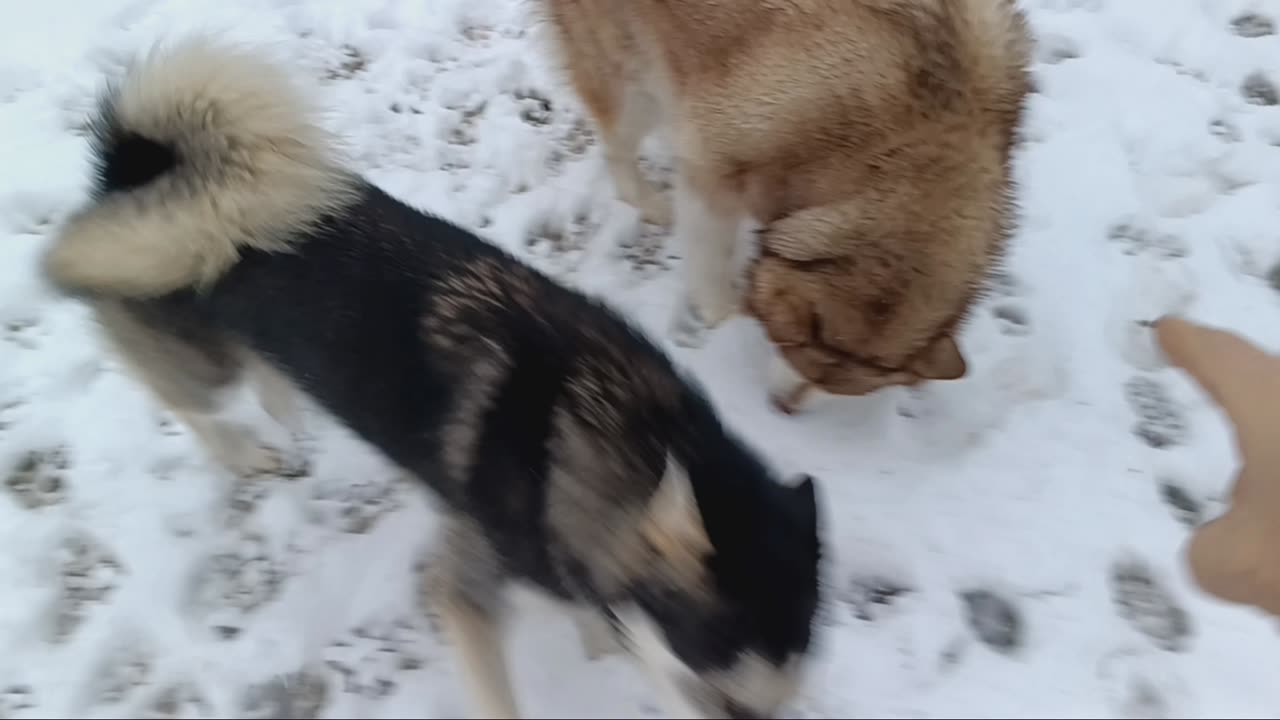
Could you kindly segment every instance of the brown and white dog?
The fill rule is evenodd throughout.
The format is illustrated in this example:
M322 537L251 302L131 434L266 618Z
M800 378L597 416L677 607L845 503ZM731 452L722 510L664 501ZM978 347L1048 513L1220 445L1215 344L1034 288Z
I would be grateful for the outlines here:
M741 306L760 320L782 356L775 361L771 392L776 403L790 409L811 385L841 395L861 395L886 386L963 377L968 369L955 335L1010 234L1014 211L1010 159L1029 81L1026 71L1032 41L1023 16L1011 0L540 0L553 42L573 86L595 120L618 196L655 223L673 222L684 243L684 295L671 325L676 342L691 347ZM641 140L662 126L675 157L674 205L641 177L636 162ZM757 223L760 251L747 276L745 304L740 299L732 260L740 227Z

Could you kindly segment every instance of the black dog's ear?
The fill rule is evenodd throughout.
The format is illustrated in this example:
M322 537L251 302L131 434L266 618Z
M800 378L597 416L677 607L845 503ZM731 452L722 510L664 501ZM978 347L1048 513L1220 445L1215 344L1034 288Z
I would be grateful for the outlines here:
M801 474L793 479L790 489L794 502L794 506L802 515L807 523L816 527L817 517L816 494L815 479L810 474Z

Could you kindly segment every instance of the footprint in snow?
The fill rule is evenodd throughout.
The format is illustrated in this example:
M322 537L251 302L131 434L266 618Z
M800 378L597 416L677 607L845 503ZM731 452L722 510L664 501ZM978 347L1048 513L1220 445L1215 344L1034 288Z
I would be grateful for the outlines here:
M305 668L301 670L251 685L246 689L241 701L241 718L265 719L288 718L302 720L313 720L320 717L329 699L329 686L321 672Z
M55 643L65 641L77 630L93 607L109 602L126 571L114 552L97 539L84 533L73 533L64 539L57 552L59 571L60 592L53 608L52 638Z
M325 664L341 678L341 691L372 699L383 698L395 692L404 673L421 669L427 661L411 648L422 633L417 624L407 619L399 619L394 621L369 623L354 628L329 645L325 652Z
M29 510L34 510L59 504L67 499L67 486L66 477L71 465L65 448L59 447L46 450L34 450L22 455L17 464L5 478L5 487L21 506Z
M992 307L992 313L997 322L1001 334L1011 337L1020 337L1029 335L1032 331L1029 315L1025 309L1020 303L1010 302L1005 302Z
M1125 558L1114 562L1110 570L1109 581L1112 599L1118 613L1133 628L1153 642L1158 648L1172 652L1182 652L1188 649L1193 630L1189 614L1175 599L1171 591L1157 578L1148 564L1136 558Z
M1256 38L1276 34L1278 29L1275 21L1269 17L1255 12L1247 12L1234 18L1230 24L1232 33L1243 38Z
M1175 520L1189 528L1194 529L1203 521L1204 513L1204 502L1195 497L1174 478L1166 477L1158 480L1158 486L1160 497L1167 506Z
M1126 400L1139 419L1132 429L1133 433L1149 447L1160 449L1181 445L1187 440L1188 428L1184 413L1171 398L1163 384L1147 376L1135 376L1124 384L1124 392Z
M141 714L141 718L160 720L176 720L182 718L206 718L213 717L213 707L201 689L192 683L182 682L166 686L154 695ZM272 715L271 717L303 717L300 715Z
M975 589L959 593L967 623L978 639L991 649L1003 654L1010 654L1020 649L1025 643L1025 627L1023 618L1021 613L1011 600L989 589Z
M0 718L8 718L19 717L24 711L36 708L37 704L32 688L28 685L17 683L0 687Z
M1280 92L1273 81L1260 71L1256 71L1249 74L1243 81L1240 89L1245 101L1252 105L1263 106L1274 106L1280 104Z
M880 575L862 575L853 577L840 595L840 599L848 605L855 618L868 622L877 620L892 608L903 597L915 591L904 583Z
M1136 720L1191 717L1186 685L1174 671L1167 666L1168 661L1153 651L1130 648L1123 648L1112 652L1102 658L1098 665L1098 676L1106 701L1114 710L1116 717L1131 718Z

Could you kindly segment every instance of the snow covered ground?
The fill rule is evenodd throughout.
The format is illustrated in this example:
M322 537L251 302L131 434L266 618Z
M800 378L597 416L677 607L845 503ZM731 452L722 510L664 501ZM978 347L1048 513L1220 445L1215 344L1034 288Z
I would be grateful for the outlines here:
M1189 582L1180 552L1190 527L1217 512L1235 460L1224 420L1181 374L1155 365L1138 322L1173 308L1277 348L1280 336L1280 0L1027 0L1040 43L1019 168L1025 217L1004 274L962 340L974 371L966 380L859 400L823 398L805 416L779 417L763 400L763 336L749 320L734 319L701 350L669 349L701 376L727 418L786 471L805 470L820 477L830 559L820 663L792 714L807 717L1275 717L1280 710L1280 633L1274 620L1208 599ZM556 80L518 0L276 0L9 0L0 32L0 551L0 717L451 717L467 710L450 655L417 603L418 561L434 527L424 491L401 481L364 446L314 413L310 472L238 485L227 502L227 480L102 350L78 305L53 300L32 270L50 227L81 198L86 182L84 119L101 79L155 39L188 29L223 28L230 36L266 41L309 76L365 173L396 195L476 229L565 280L605 295L660 336L674 298L678 247L639 227L633 211L613 199L600 154L574 100ZM522 601L510 663L527 716L659 716L648 683L622 658L586 661L567 620L539 603Z

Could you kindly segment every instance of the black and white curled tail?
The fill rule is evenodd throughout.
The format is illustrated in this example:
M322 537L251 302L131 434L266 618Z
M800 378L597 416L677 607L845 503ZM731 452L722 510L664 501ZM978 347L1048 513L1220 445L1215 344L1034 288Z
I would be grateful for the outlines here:
M107 87L91 119L93 178L90 201L61 227L44 259L43 269L50 282L69 293L131 298L151 297L211 283L233 265L242 249L283 250L295 238L355 197L359 183L344 167L333 139L312 120L310 108L281 67L247 50L219 44L205 38L191 38L166 48L157 48L131 66L123 78Z

